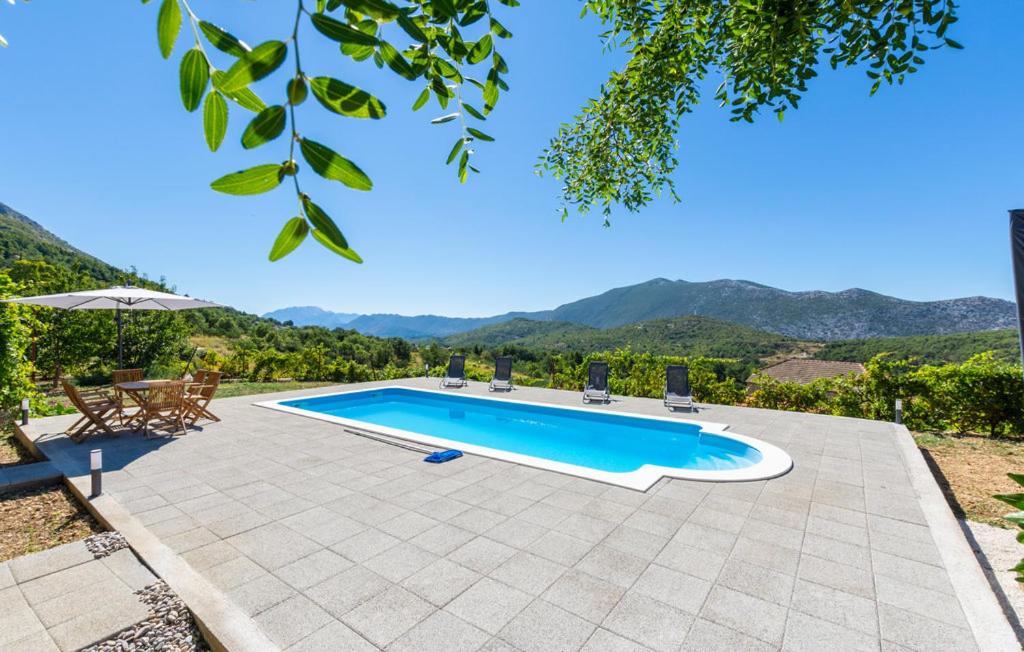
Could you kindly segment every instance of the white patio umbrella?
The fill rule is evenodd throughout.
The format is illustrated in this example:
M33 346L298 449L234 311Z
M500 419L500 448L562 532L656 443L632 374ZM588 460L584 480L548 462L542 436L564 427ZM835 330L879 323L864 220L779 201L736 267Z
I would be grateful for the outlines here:
M178 295L135 287L128 285L103 289L8 299L3 302L44 306L70 310L92 310L111 309L116 310L116 318L118 330L118 365L123 367L122 319L121 314L122 310L169 310L173 311L186 309L222 307L220 304Z

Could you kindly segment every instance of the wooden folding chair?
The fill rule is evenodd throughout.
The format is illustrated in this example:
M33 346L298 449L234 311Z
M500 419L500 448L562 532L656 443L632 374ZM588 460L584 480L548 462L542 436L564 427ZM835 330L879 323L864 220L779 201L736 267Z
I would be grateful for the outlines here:
M197 370L195 378L195 382L188 387L185 397L186 411L185 418L189 426L193 425L201 418L206 418L216 422L220 421L219 417L212 413L208 408L218 389L222 373L217 371Z
M135 382L144 380L144 369L117 369L112 372L112 384L114 388L114 394L120 405L118 412L118 416L123 426L127 415L125 409L129 400L132 406L138 407L137 402L132 399L123 391L117 388L117 385L124 382Z
M61 381L63 389L75 408L82 414L81 418L64 432L74 443L82 443L89 436L100 432L116 436L117 434L111 427L120 409L120 402L106 391L101 389L81 390L70 383L65 377Z
M150 433L150 425L154 422L177 426L184 435L187 431L184 421L186 408L184 400L185 392L185 383L181 381L169 381L151 385L147 393L141 409L140 414L143 423L144 436L148 438Z

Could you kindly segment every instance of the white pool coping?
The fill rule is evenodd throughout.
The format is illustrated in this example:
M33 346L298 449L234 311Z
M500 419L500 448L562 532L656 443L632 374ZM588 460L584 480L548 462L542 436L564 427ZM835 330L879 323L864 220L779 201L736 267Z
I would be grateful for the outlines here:
M737 433L727 431L729 425L717 423L616 411L610 414L639 419L696 425L705 433L737 441L754 448L761 453L762 459L753 465L738 469L714 470L685 469L646 464L631 472L612 472L468 443L331 415L283 404L299 400L328 397L393 389L400 389L418 393L455 396L478 400L537 406L550 409L593 413L603 413L597 406L567 406L549 403L485 396L456 394L450 391L431 390L397 384L371 389L362 389L269 401L254 402L253 405L367 431L443 449L453 448L468 453L589 479L640 491L646 491L663 477L712 482L735 482L772 479L786 473L794 466L791 457L781 449L769 443Z

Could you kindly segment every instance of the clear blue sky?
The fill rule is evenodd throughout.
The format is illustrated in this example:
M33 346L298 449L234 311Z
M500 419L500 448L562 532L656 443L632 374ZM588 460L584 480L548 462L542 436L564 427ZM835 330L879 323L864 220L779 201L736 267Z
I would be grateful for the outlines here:
M323 251L311 240L278 264L266 262L266 252L283 222L294 214L294 195L286 188L253 199L218 195L207 184L225 172L285 158L285 140L248 153L236 143L246 118L233 105L227 142L213 155L202 141L201 116L183 111L177 89L177 59L189 41L182 39L171 62L160 59L155 40L156 6L120 2L37 2L0 7L0 30L12 44L0 53L4 96L0 106L0 198L77 246L114 264L166 277L181 291L259 312L290 305L317 305L340 311L486 315L513 309L539 309L654 277L694 280L740 277L792 290L860 287L917 300L980 294L1009 298L1012 291L1006 237L1006 208L1024 207L1024 119L1024 70L1019 51L1024 5L1013 0L965 1L957 37L965 51L940 51L902 88L884 88L872 99L862 70L821 74L805 100L781 125L770 114L754 126L734 124L711 102L683 122L677 183L683 202L658 201L639 214L615 213L612 229L602 228L599 215L558 222L556 181L536 178L531 167L550 136L595 90L621 56L603 54L595 20L579 20L579 1L529 1L500 15L516 37L503 45L511 87L486 127L498 142L477 148L483 173L461 187L444 160L456 130L426 123L438 110L408 111L420 87L345 59L329 46L311 48L303 61L311 74L328 74L357 83L386 101L390 117L373 123L327 115L310 100L300 116L302 133L331 144L364 168L376 182L374 192L360 193L308 177L308 193L330 210L367 263L358 267ZM251 43L285 35L292 3L195 0L196 11L228 26ZM281 80L259 90L266 99L275 97ZM308 44L322 40L306 27Z

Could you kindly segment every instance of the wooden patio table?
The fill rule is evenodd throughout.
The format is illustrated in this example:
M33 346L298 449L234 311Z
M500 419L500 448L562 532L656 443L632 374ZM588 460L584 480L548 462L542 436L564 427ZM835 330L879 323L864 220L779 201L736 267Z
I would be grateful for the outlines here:
M153 380L131 381L119 383L115 386L133 399L140 408L139 412L128 420L128 425L132 430L136 430L145 426L142 420L143 408L145 406L149 390L153 387L182 381L161 379L162 380ZM136 419L140 422L135 426Z

